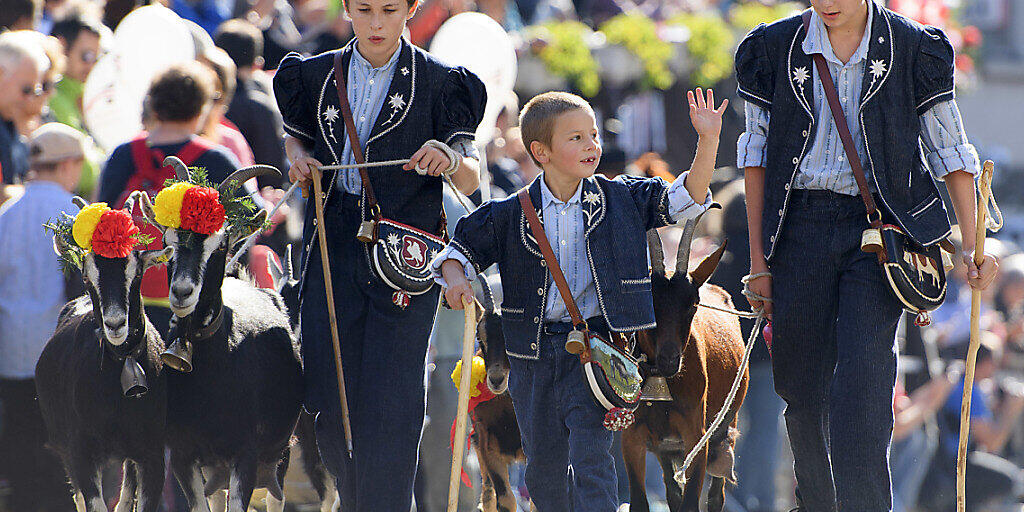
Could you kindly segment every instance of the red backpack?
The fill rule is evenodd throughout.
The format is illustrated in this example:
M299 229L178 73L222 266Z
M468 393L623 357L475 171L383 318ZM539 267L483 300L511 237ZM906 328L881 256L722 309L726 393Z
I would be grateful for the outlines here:
M166 180L176 177L172 167L161 166L165 156L162 151L148 146L145 133L130 142L131 153L135 171L126 184L125 189L113 207L121 208L130 194L137 190L145 192L152 198L163 188ZM145 305L168 305L169 287L166 266L156 266L146 271L142 279L141 290ZM199 137L193 137L174 155L183 161L187 167L207 151L213 148L213 144ZM142 233L152 236L155 240L145 249L162 249L162 235L159 230L144 221L139 205L135 205L132 212L136 224Z

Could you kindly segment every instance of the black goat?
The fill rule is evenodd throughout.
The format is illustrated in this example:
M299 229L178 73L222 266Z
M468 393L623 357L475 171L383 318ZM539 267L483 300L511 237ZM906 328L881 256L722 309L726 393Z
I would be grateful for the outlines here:
M36 384L40 407L49 437L49 445L61 458L75 492L74 499L78 512L107 512L101 486L102 467L111 460L123 461L124 479L116 512L135 510L142 512L158 511L164 479L164 458L167 382L160 356L165 343L144 313L140 288L143 273L152 266L161 264L172 255L173 247L161 250L132 250L126 258L107 258L88 252L82 260L83 276L88 294L67 303L60 312L56 330L36 364ZM86 206L83 199L76 197L74 202L80 207Z
M334 480L324 466L320 457L314 429L314 417L302 408L295 431L296 442L300 449L303 468L319 498L321 512L332 512L340 509L340 501ZM286 266L283 270L272 256L272 251L267 252L267 264L275 285L275 289L280 293L288 310L290 322L294 333L300 333L299 324L299 281L295 275L291 252L292 246L288 244L284 261Z
M274 291L257 288L247 281L225 276L227 253L241 239L262 228L267 216L264 210L243 225L226 226L209 236L158 226L149 197L143 196L143 214L163 231L164 244L175 249L170 272L170 307L177 317L168 337L191 347L191 373L168 372L169 391L167 433L173 471L193 511L209 511L206 497L226 488L229 512L244 512L248 507L254 487L268 488L267 506L270 512L280 512L284 508L283 481L288 462L288 447L301 405L302 385L300 357L281 295ZM232 181L243 182L252 177L277 171L272 167L256 166L234 172L217 187L223 195ZM172 156L163 163L175 166L179 179L188 176L184 164Z

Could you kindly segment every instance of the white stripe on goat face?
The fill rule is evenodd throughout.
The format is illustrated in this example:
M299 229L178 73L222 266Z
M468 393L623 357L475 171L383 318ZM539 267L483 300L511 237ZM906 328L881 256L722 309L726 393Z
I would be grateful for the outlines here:
M171 280L169 299L171 308L176 316L182 317L192 313L198 303L205 273L210 257L222 244L226 236L226 230L223 228L203 239L201 250L197 261L189 247L182 247L177 229L168 229L165 233L164 238L165 246L175 246L174 261ZM192 237L203 236L192 234Z
M134 250L127 258L105 259L104 264L104 272L101 273L94 254L89 252L83 262L83 269L94 294L99 300L93 307L98 308L102 325L106 338L112 345L119 346L125 342L129 331L128 299L138 268L139 261ZM124 267L119 272L115 272L114 264L123 263ZM117 290L120 286L124 291Z

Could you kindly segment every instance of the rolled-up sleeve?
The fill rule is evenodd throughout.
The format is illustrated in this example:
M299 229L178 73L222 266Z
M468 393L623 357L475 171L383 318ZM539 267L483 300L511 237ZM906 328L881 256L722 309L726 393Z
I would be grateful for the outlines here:
M737 167L741 169L748 167L762 167L766 165L766 145L769 123L769 111L748 100L745 104L745 130L739 137L737 143Z
M933 177L937 180L943 180L948 173L961 170L977 175L980 171L980 159L974 146L968 142L959 110L955 100L948 100L936 104L920 116L920 133L925 152L925 157Z
M669 204L669 214L672 220L676 223L696 218L701 214L709 209L713 203L712 195L709 189L702 203L697 203L685 187L685 183L690 171L686 171L674 180L667 193Z
M463 267L467 280L471 281L475 279L477 274L473 265L469 262L468 258L452 245L448 245L430 262L429 267L432 277L436 283L444 287L448 285L442 274L441 269L444 262L450 259L458 261Z

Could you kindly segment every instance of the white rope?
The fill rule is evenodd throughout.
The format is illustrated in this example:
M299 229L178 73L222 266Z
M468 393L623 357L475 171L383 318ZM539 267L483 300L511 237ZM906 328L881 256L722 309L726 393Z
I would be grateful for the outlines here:
M240 258L254 243L258 236L263 230L258 228L256 231L248 236L243 246L239 248L229 261L225 268L230 270L236 264ZM270 211L267 216L268 220L272 218L280 208L298 188L299 182L294 182L289 188L278 202Z
M686 485L686 472L698 453L704 449L712 436L724 420L731 408L749 363L749 358L765 317L763 307L751 312L746 312L700 303L699 306L735 315L739 317L756 319L747 341L739 369L723 405L710 426L694 447L687 455L681 467L675 471L673 477L682 486ZM740 281L744 284L743 294L749 298L763 302L771 302L770 298L764 297L750 290L749 285L750 281L759 277L771 275L765 272L746 276Z
M386 166L401 165L408 163L411 159L401 159L395 160L373 162L369 162L361 164L329 165L320 167L320 171L354 169L380 167Z

